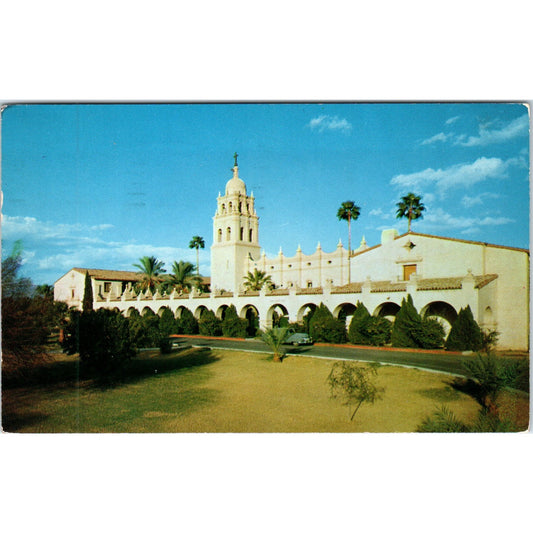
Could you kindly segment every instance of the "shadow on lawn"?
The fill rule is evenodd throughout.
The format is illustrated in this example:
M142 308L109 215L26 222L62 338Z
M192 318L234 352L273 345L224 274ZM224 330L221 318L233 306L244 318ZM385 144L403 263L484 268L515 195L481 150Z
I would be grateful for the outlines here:
M15 410L10 410L8 411L3 411L2 416L2 429L6 432L18 432L26 426L39 423L48 418L48 415L38 412L21 413Z
M127 362L122 369L113 375L99 376L94 379L94 386L104 389L139 381L145 378L200 366L204 366L218 361L220 357L213 354L209 347L191 349L185 348L167 355L159 355L149 358L135 358ZM189 352L182 355L178 353L182 351Z
M207 365L218 360L218 356L213 355L210 348L191 349L190 347L182 347L167 355L158 355L151 357L136 357L125 363L123 367L112 372L100 373L80 362L79 358L73 356L71 360L58 361L35 368L24 376L9 377L3 375L2 386L4 390L23 387L68 388L79 388L82 381L84 387L110 388L138 381L145 378L194 367Z

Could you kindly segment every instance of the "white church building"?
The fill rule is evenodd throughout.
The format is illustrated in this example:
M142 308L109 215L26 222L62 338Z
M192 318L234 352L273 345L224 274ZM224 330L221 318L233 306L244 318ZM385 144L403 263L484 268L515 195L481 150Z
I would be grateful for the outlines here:
M179 318L183 308L189 308L198 319L207 308L220 317L228 306L233 304L242 318L259 321L261 329L272 325L274 314L287 316L290 322L301 322L308 311L323 302L338 317L349 319L358 301L364 303L371 314L394 318L407 294L411 294L415 306L421 314L439 317L448 330L461 308L469 305L475 318L483 329L499 331L499 349L529 350L529 250L411 232L400 235L394 230L383 230L380 243L369 247L363 239L351 257L340 242L334 252L324 252L319 244L313 255L304 255L299 247L294 257L285 257L282 252L271 258L262 253L259 241L259 219L255 209L253 192L249 195L235 160L232 178L226 183L224 195L219 194L213 222L213 242L211 248L211 293L203 294L194 290L189 294L135 294L131 286L137 279L137 273L88 269L93 285L94 307L116 308L128 316L133 308L142 313L148 308L159 314L167 307ZM85 268L73 268L55 283L54 298L80 308L83 296ZM257 291L245 291L244 277L255 268L271 276L276 288Z

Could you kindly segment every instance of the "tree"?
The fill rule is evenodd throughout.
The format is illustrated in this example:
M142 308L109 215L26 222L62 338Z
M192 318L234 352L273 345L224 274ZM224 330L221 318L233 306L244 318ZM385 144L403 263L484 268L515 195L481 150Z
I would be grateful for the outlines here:
M22 248L21 241L16 241L11 254L2 261L2 296L1 301L2 369L3 373L13 375L24 374L33 367L49 360L45 345L53 327L60 319L60 312L65 308L64 304L55 305L52 299L36 295L31 280L20 275L20 270L22 266Z
M424 205L421 202L421 196L418 196L413 193L408 193L407 195L402 197L400 202L397 205L396 219L407 218L408 220L408 232L411 232L411 221L419 218L423 218L423 213L426 209Z
M333 366L328 377L328 381L330 388L331 398L336 399L341 399L344 405L350 406L356 405L355 409L352 414L350 420L352 420L363 402L369 403L373 404L376 400L381 399L383 390L377 387L372 378L377 376L377 370L375 366L361 366L355 363L344 361L337 361Z
M215 313L211 310L207 310L203 312L201 317L199 321L199 332L201 335L214 336L218 336L222 335L222 320L216 317Z
M170 289L175 289L179 291L192 288L194 286L199 286L203 279L199 276L194 274L194 266L192 263L180 260L179 262L174 261L172 265L172 273L166 276L165 286Z
M463 365L468 373L469 377L474 380L477 385L476 390L476 398L484 410L493 415L498 415L497 399L501 391L506 386L505 372L504 367L498 363L493 352L489 352L485 355L477 354L475 359L469 361L465 361Z
M346 342L346 329L344 323L334 318L330 310L322 303L321 303L314 313L309 323L309 333L314 340L319 342L340 343Z
M35 287L35 295L46 299L53 300L54 296L54 286L52 285L46 284L42 284Z
M261 338L273 352L273 362L282 362L284 354L286 353L283 345L289 335L289 331L288 328L270 328L266 329Z
M469 305L465 308L460 310L457 317L452 326L446 342L446 349L457 351L467 351L469 350L476 351L481 349L483 345L483 333L474 318Z
M64 350L70 354L79 353L80 361L86 366L97 373L100 378L107 379L112 377L113 373L121 369L125 362L133 357L136 353L133 336L129 326L128 319L118 311L102 308L95 311L72 311L70 317L63 346Z
M164 262L158 260L153 256L149 257L145 256L140 258L138 264L133 264L133 266L139 269L139 273L142 275L142 279L137 282L136 286L139 290L144 291L148 289L152 291L160 287L163 281L163 274L165 273L164 266Z
M178 333L185 334L198 334L198 322L190 310L186 308L183 308L180 317L177 321L177 325Z
M195 248L196 250L197 262L196 260L197 266L197 276L199 276L199 248L203 249L205 248L205 244L204 239L200 236L195 235L192 239L189 244L189 249Z
M351 256L351 220L357 220L360 214L360 208L352 201L344 201L341 205L337 212L337 218L340 220L344 220L348 222L348 257L350 262ZM348 282L351 283L351 270L349 266L348 271Z
M358 301L348 329L348 335L349 341L353 344L364 344L362 345L370 344L370 340L368 336L367 325L370 318L370 314L364 304Z
M264 286L271 287L273 284L271 276L266 274L264 271L259 271L256 267L253 272L248 272L245 277L244 285L245 289L253 291L260 291Z
M246 336L248 325L248 320L239 318L235 307L232 303L226 310L222 324L222 331L224 336L228 337L245 338Z
M93 310L93 299L92 282L88 270L86 270L84 286L84 292L82 304L82 310L85 311Z
M432 317L421 317L414 306L412 298L409 293L407 297L403 299L400 310L397 314L392 328L391 341L394 347L433 349L443 347L445 330L438 320Z

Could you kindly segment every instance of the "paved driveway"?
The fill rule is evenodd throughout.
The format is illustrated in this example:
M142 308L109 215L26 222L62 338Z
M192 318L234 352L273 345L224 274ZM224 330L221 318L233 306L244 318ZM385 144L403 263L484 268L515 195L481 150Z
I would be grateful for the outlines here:
M447 353L434 353L374 348L360 348L349 346L312 345L299 347L287 346L287 355L306 356L385 363L418 368L464 376L465 372L462 363L467 360L472 360L472 356ZM180 337L178 342L199 346L207 346L213 348L231 349L262 353L270 353L268 347L261 341L253 339L239 340L231 340L215 338L185 337Z

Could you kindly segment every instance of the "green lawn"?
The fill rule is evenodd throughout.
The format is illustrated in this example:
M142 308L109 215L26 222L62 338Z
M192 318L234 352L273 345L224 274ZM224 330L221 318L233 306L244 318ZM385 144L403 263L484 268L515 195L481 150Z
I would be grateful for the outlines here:
M441 405L445 405L467 423L475 419L479 406L471 397L451 387L452 378L446 375L383 365L378 370L378 385L385 388L384 397L373 405L363 404L352 423L349 408L330 398L327 380L333 361L289 356L283 363L273 363L267 355L233 351L215 351L190 349L165 356L147 352L132 362L127 374L118 384L104 385L88 380L79 382L77 378L78 362L76 358L59 356L57 361L41 371L38 383L21 386L5 383L3 389L3 430L12 432L412 432L423 419ZM528 395L505 392L502 398L501 414L510 418L523 430L527 429L529 413Z

